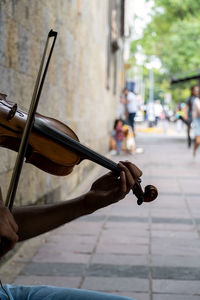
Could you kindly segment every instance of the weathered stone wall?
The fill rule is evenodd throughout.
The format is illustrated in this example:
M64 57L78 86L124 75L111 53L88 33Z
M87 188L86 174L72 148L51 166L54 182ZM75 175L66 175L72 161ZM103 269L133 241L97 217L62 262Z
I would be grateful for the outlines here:
M108 0L36 0L32 1L22 0L0 0L0 92L8 94L8 98L27 110L29 106L40 61L47 34L51 28L59 33L38 108L39 113L53 117L67 124L76 132L81 142L104 154L108 149L108 136L114 119L116 115L116 108L120 85L117 84L117 90L115 95L112 88L106 89L106 81L108 29ZM70 191L80 182L91 167L92 163L82 162L72 174L67 177L63 178L50 175L28 164L24 165L17 195L17 204L23 204L32 203L42 198L48 201L51 197L46 195L52 195L59 200L60 196ZM4 196L6 193L16 155L13 151L0 148L0 181ZM111 88L112 86L112 72L111 74Z

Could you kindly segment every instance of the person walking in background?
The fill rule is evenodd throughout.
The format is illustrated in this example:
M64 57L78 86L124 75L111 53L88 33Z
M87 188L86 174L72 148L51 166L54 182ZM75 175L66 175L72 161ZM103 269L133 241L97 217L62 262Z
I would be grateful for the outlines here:
M147 113L148 125L150 128L154 126L155 122L155 115L154 102L150 101L149 101L147 105Z
M166 132L167 134L167 131L169 127L169 120L170 118L169 113L169 109L168 105L164 105L163 108L163 110L161 114L162 126L165 134Z
M176 123L177 131L180 132L181 132L182 128L183 112L181 105L182 104L179 104L176 112Z
M196 151L200 144L200 98L196 97L193 103L193 117L194 129L195 141L193 151L193 156L197 155L196 154Z
M160 100L156 100L154 105L155 119L155 126L157 126L160 119L161 119L161 115L163 111L163 108L160 102Z
M128 116L128 120L131 127L132 127L133 133L136 133L134 132L135 122L135 117L138 110L138 106L136 96L133 92L129 91L126 87L124 90L125 99L124 102L126 105L127 112Z
M199 95L199 87L196 85L191 87L191 93L190 97L186 100L186 104L184 113L185 115L183 119L182 120L186 123L187 127L187 137L188 147L191 147L191 135L190 137L191 126L193 118L193 104L195 100Z

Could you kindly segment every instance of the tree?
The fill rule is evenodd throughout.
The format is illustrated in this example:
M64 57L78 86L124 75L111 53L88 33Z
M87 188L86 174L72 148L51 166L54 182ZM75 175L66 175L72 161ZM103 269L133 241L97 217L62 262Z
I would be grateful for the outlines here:
M164 85L166 90L171 89L170 85L170 80L173 75L180 73L198 69L200 64L200 56L199 52L200 46L200 18L199 14L200 6L200 1L192 0L154 0L154 4L151 15L151 21L144 30L142 38L135 40L131 43L131 52L133 55L137 53L140 48L146 57L146 61L153 56L159 59L162 65L160 72L157 72L155 79L155 84ZM177 102L181 99L175 95L181 95L177 91L177 86L173 88L173 93ZM182 86L183 89L191 84L189 83ZM166 87L166 80L168 80L169 84Z

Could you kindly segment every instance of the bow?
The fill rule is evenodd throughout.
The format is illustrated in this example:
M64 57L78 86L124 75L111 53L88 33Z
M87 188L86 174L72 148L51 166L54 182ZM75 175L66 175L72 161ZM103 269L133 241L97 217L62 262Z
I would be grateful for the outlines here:
M23 164L28 144L29 137L33 126L34 122L35 115L39 101L43 86L47 72L50 61L54 47L57 36L57 32L50 30L48 34L41 61L38 73L35 84L31 102L30 107L28 113L27 119L23 133L16 160L8 190L5 204L11 212L13 206L16 193ZM53 37L53 40L46 63L45 68L44 67L45 59L48 47L50 37Z

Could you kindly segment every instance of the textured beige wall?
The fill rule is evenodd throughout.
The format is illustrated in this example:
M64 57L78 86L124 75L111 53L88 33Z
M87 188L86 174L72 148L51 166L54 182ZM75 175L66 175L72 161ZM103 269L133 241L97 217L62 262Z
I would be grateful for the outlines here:
M119 92L119 87L116 95L112 94L114 89L106 90L107 40L108 27L107 20L108 0L33 0L0 0L0 91L8 94L8 98L27 109L29 105L47 33L51 28L58 32L58 37L39 105L38 112L58 119L69 125L77 134L81 142L104 154L108 149L108 135L116 114L116 108ZM66 194L76 187L91 167L92 163L85 162L80 164L71 175L63 178L49 175L28 164L24 166L16 199L18 204L32 203L43 197L47 201L54 196L58 201L61 195ZM0 180L4 196L6 193L16 155L13 151L0 148Z

